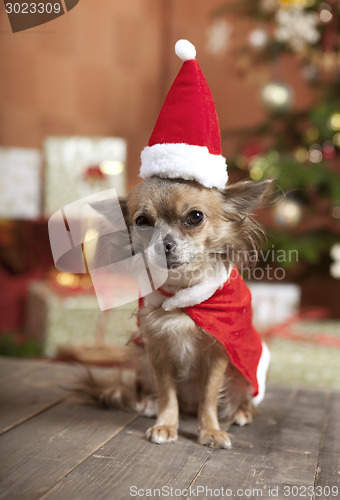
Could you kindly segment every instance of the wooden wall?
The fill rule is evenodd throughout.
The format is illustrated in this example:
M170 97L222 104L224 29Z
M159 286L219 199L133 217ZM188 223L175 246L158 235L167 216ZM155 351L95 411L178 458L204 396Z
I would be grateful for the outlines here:
M172 48L177 38L189 38L196 46L200 63L214 95L222 130L228 130L257 123L265 117L259 98L260 86L271 76L266 68L245 78L240 73L236 61L236 46L243 29L237 19L229 18L234 26L231 47L224 58L212 57L205 52L206 31L211 20L211 11L224 0L80 0L79 4L66 15L39 27L13 34L1 1L0 8L0 144L7 146L40 147L44 138L49 135L105 135L122 136L128 140L128 162L129 188L138 182L139 157L141 149L146 145L167 90L181 66ZM281 66L282 77L295 86L297 105L302 109L314 96L301 78L297 64L291 59L286 59ZM228 158L228 151L223 152Z

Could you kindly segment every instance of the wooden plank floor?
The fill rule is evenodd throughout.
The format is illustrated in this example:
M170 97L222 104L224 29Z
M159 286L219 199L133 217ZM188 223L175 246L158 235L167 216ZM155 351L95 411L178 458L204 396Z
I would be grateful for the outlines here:
M181 416L179 442L171 445L155 445L145 441L144 434L153 421L127 413L74 404L60 386L69 384L80 370L68 365L38 361L28 361L0 358L1 405L0 416L0 499L93 500L123 500L131 498L281 498L307 498L311 499L340 498L340 393L270 386L260 414L252 425L241 428L235 426L231 428L233 446L231 450L216 450L198 445L196 441L196 419Z

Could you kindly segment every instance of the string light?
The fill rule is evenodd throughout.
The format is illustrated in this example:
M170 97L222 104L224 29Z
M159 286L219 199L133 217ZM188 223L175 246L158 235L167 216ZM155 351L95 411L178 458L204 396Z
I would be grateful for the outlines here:
M330 254L331 258L335 261L331 264L330 269L330 273L333 278L338 279L340 278L340 244L336 243L331 247L330 252Z
M263 174L263 169L258 165L254 165L256 166L252 167L249 174L252 179L255 180L259 180L262 178Z
M259 50L265 48L268 42L268 36L266 32L262 29L258 28L259 29L255 29L250 33L249 38L249 42L252 47Z
M79 277L73 274L64 272L59 272L56 276L55 278L58 284L65 287L76 288L79 286Z
M281 226L286 227L293 227L297 225L300 221L302 217L302 210L300 204L294 200L284 199L277 205L274 211L275 217L276 222Z
M103 161L99 166L100 169L103 174L108 175L117 175L121 174L124 170L125 166L124 165L121 161Z
M340 130L340 113L333 113L330 118L329 121L329 125L331 129L335 131Z
M308 156L309 161L310 161L313 163L318 163L322 161L323 156L319 145L315 144L316 145L313 145L309 151Z
M314 142L318 139L320 134L318 129L315 127L309 127L306 132L305 135L306 139L309 143L313 143Z
M296 159L299 163L305 163L308 159L308 153L307 149L303 147L299 147L295 152L294 154Z
M329 9L323 9L320 11L319 18L320 16L320 21L325 24L329 23L332 19L333 16Z
M334 158L336 154L335 148L332 142L327 140L323 143L322 152L323 156L326 160L330 160Z
M337 133L333 136L332 141L335 146L340 147L340 132Z
M334 207L333 208L331 214L333 218L338 219L340 219L340 206L336 206Z
M292 90L289 86L283 83L277 82L271 82L264 86L261 94L264 105L269 109L273 111L284 111L290 108L292 101L293 97Z

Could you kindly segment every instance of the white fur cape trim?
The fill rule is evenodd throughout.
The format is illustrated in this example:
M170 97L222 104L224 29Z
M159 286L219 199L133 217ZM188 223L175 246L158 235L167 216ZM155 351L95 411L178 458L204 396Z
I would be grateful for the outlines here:
M265 394L266 382L266 376L270 361L270 352L266 344L263 341L262 346L262 352L257 369L258 393L252 400L255 407L263 400Z
M141 160L140 177L145 178L156 176L173 179L178 178L188 180L194 180L208 188L216 187L223 190L228 180L227 166L225 158L221 155L217 155L211 154L206 146L189 145L184 143L165 143L145 147L141 154Z
M201 282L194 286L182 289L176 292L174 296L168 298L162 303L162 308L167 311L171 311L177 308L181 308L193 306L201 303L210 298L216 291L220 287L228 280L232 269L231 266L228 271L222 264L214 276Z

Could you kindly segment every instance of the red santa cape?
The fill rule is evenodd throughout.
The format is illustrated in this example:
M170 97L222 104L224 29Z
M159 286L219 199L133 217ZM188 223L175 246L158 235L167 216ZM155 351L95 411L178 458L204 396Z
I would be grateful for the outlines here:
M267 347L261 340L260 336L252 325L251 294L243 279L236 268L233 268L227 280L213 292L210 297L197 304L182 308L193 320L199 327L210 334L223 344L232 363L251 384L253 391L253 401L256 405L264 398L266 373L269 363L270 354ZM170 295L160 288L160 292L169 297ZM142 299L140 305L144 304Z
M223 344L232 363L251 384L254 391L254 397L259 393L259 386L257 378L257 369L262 353L262 342L258 333L252 325L251 294L243 279L238 272L236 268L234 268L229 278L222 287L217 289L215 293L208 299L201 303L194 306L184 308L184 310L194 321L199 327L210 334Z

